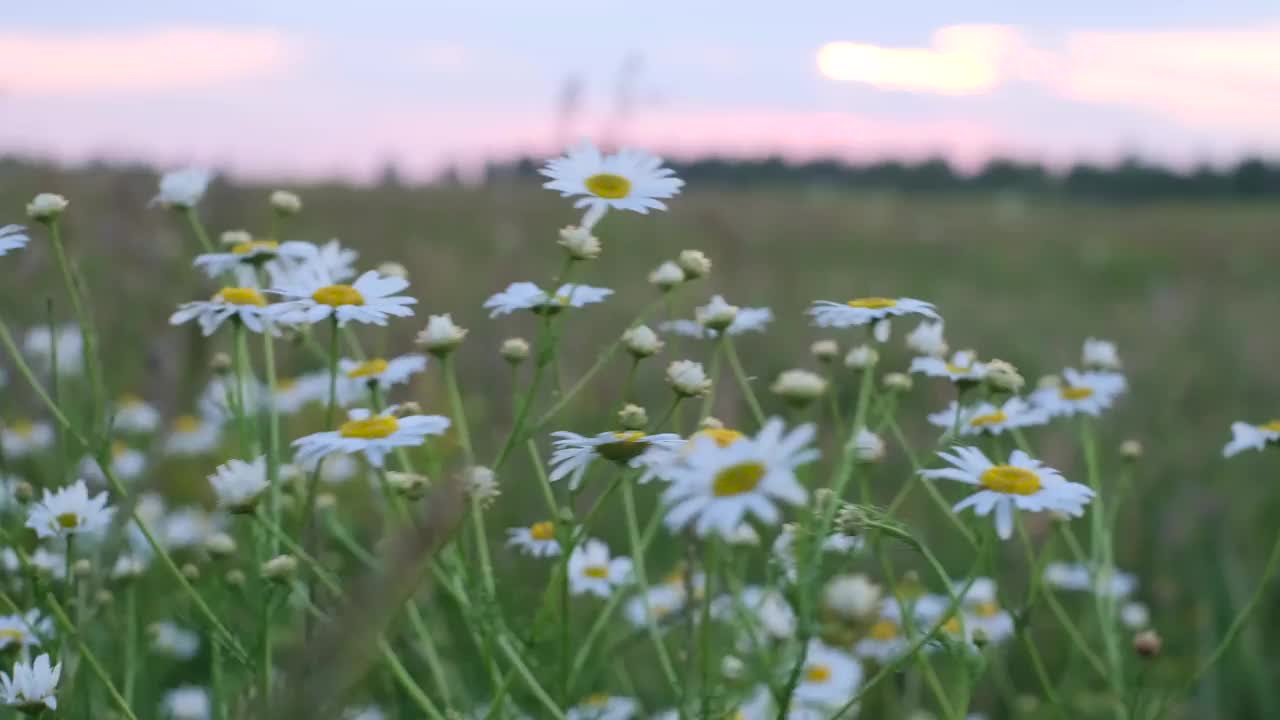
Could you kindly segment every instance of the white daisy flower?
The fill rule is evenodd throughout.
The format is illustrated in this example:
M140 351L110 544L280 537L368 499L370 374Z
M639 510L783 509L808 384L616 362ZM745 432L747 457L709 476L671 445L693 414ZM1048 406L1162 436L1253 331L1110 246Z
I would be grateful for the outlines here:
M52 619L47 617L43 617L38 609L32 609L23 614L17 614L0 616L0 650L6 649L10 647L27 648L40 646L44 638L52 638L54 631Z
M201 647L201 639L199 633L181 627L170 621L158 621L148 626L149 646L151 651L163 656L180 661L188 661L196 657Z
M942 358L947 354L949 348L944 338L944 324L943 320L931 321L926 320L919 323L914 330L906 335L905 340L907 347L922 356Z
M221 531L225 523L225 516L208 513L200 508L186 507L174 510L164 515L158 523L160 540L165 547L172 549L179 549L203 546L211 535Z
M169 691L164 696L161 703L161 712L163 717L169 720L209 720L212 713L212 705L208 690L202 687L194 686L182 686Z
M558 431L551 434L554 438L549 479L552 483L568 476L570 490L576 490L581 484L590 465L597 459L604 459L633 468L651 468L651 461L658 456L649 452L662 453L672 451L683 446L684 440L678 435L668 433L649 435L641 431L602 432L594 436L585 436L566 431ZM643 475L640 481L646 482L653 477L652 471Z
M602 541L592 538L575 548L569 557L568 566L570 589L574 595L589 593L605 599L613 592L614 588L629 582L632 570L632 562L630 558L622 556L611 559L609 547Z
M855 326L875 324L893 317L915 314L935 319L939 319L933 304L923 301L910 298L867 297L854 299L843 303L828 301L815 301L808 312L817 327L845 328Z
M798 627L798 621L795 612L782 593L773 588L764 588L757 586L747 586L737 595L723 595L714 599L712 603L711 614L714 619L732 624L736 624L744 621L757 627L772 639L787 639L793 637Z
M126 433L142 435L153 433L158 428L160 421L160 415L157 409L136 395L125 394L118 399L112 421L113 429Z
M625 148L616 153L606 155L590 143L584 142L571 149L563 156L548 161L539 172L549 178L543 187L560 192L562 197L583 196L575 202L575 207L588 208L579 226L589 231L609 209L628 210L644 214L650 209L665 210L666 206L661 200L676 196L684 184L671 169L662 166L662 159L639 150Z
M875 617L878 613L881 606L883 595L882 588L863 574L846 574L832 577L824 588L823 597L823 605L840 617L851 620L859 620Z
M310 403L323 401L327 399L329 377L327 372L315 372L289 378L277 378L274 392L271 400L277 412L283 415L292 415L299 412Z
M1123 391L1123 378L1120 378L1121 384L1117 384L1116 378L1108 374L1081 372L1068 368L1063 371L1061 384L1055 387L1044 387L1035 391L1031 396L1033 402L1055 417L1071 416L1082 413L1095 416L1111 406L1116 396Z
M1105 371L1120 371L1122 367L1117 348L1114 342L1093 338L1089 338L1084 341L1082 352L1082 364L1086 369Z
M631 698L615 696L604 694L596 694L586 698L577 705L569 709L565 714L566 720L631 720L638 716L640 708L638 702Z
M1006 540L1013 535L1015 510L1034 512L1058 512L1077 517L1081 516L1095 493L1087 486L1065 480L1059 472L1042 464L1020 450L1013 451L1007 464L994 465L979 448L956 446L951 453L941 451L938 456L947 461L952 467L919 471L925 479L949 479L980 487L978 491L953 506L954 513L972 507L976 515L984 516L994 512L998 536Z
M976 355L971 351L956 351L949 362L937 357L917 357L913 359L909 369L910 373L920 373L933 377L943 377L957 383L966 382L971 383L980 381L986 376L987 370L986 364L978 361Z
M56 710L57 706L56 692L61 670L61 663L52 666L48 654L41 654L31 663L20 661L16 662L13 668L12 675L0 672L0 696L8 707L12 707L28 714L37 714L45 710Z
M142 475L146 469L147 459L144 453L120 441L114 441L111 446L110 468L113 475L123 481L133 481ZM84 457L79 464L79 475L94 483L101 484L106 482L106 478L96 458L91 457Z
M233 375L218 375L210 379L197 401L199 414L208 421L226 423L236 419L235 403L237 395L242 392L245 411L252 414L265 407L268 400L267 389L264 384L252 377L245 378L243 384L238 384ZM325 390L327 394L328 372L324 373Z
M282 322L301 324L313 324L331 317L335 318L341 327L352 321L365 324L386 325L388 316L408 317L414 314L409 306L418 303L415 298L395 294L407 288L409 283L404 279L393 277L382 277L375 271L369 271L357 278L353 284L323 284L325 280L313 277L298 280L297 284L277 286L273 291L287 300L272 307L276 318Z
M756 437L741 439L724 448L711 439L695 437L693 446L680 463L665 466L660 473L672 484L663 492L663 501L670 508L664 521L673 531L692 524L698 535L704 536L714 531L724 535L735 530L748 513L767 524L777 524L780 516L775 500L798 506L806 501L807 493L795 476L795 468L817 459L820 453L810 446L816 434L813 425L804 425L784 435L784 423L775 417L767 422Z
M983 402L959 408L959 435L966 436L987 434L998 435L1012 429L1042 425L1048 423L1050 418L1049 413L1044 409L1036 406L1019 397L1010 397L1000 407L988 402ZM949 430L955 425L958 403L953 401L947 409L929 415L928 419L931 424Z
M974 580L961 599L961 609L964 614L964 625L971 638L976 631L981 630L989 643L999 643L1013 636L1015 627L1012 615L1000 607L995 582L992 578L980 577ZM957 593L963 589L964 583L958 582L954 584ZM950 598L942 597L944 608L950 604Z
M11 223L10 225L0 226L0 256L4 256L11 251L22 249L28 244L30 240L29 236L25 232L25 227Z
M23 350L40 372L48 374L51 370L55 339L57 354L57 374L64 376L77 376L83 371L83 338L78 325L68 324L57 328L53 334L48 326L42 325L29 329L24 337Z
M205 336L210 336L228 319L239 321L249 330L259 333L272 330L271 322L274 311L260 292L252 287L224 287L212 296L210 300L183 303L169 319L170 325L177 325L196 320Z
M78 480L76 482L51 493L48 489L44 489L42 499L31 507L26 525L37 533L40 538L59 537L95 532L103 528L110 520L112 509L107 507L108 495L104 492L90 498L85 482Z
M226 509L232 512L248 512L252 510L258 499L269 486L267 462L265 456L261 456L250 462L232 459L216 468L214 473L208 479L216 495L219 508Z
M633 625L640 627L647 626L651 621L657 624L681 610L686 603L686 594L683 588L674 584L664 583L649 587L648 593L643 593L628 599L623 608L624 617Z
M54 443L54 431L50 424L43 422L36 422L26 419L19 419L12 422L6 423L0 433L0 443L3 447L4 455L10 459L20 459L47 449Z
M1084 564L1055 562L1048 564L1045 568L1043 577L1046 583L1058 589L1080 592L1089 592L1101 595L1121 598L1129 596L1136 590L1138 583L1137 578L1133 575L1113 567L1109 573L1102 573Z
M561 551L561 547L556 537L555 526L552 521L538 521L527 527L510 528L507 530L508 538L506 545L510 547L517 547L523 554L535 557L551 557L558 556Z
M787 524L777 536L771 548L773 558L782 569L788 581L796 582L798 574L798 564L795 528ZM851 554L861 551L866 543L863 538L834 531L822 541L822 551L840 554Z
M159 193L152 199L151 204L171 208L188 209L194 207L203 197L214 174L206 169L190 167L164 173L159 180Z
M1269 444L1280 442L1280 420L1273 420L1263 424L1255 425L1242 422L1235 422L1230 426L1233 436L1231 441L1227 443L1222 452L1224 457L1231 457L1247 450L1262 450Z
M343 282L356 276L355 263L358 257L357 251L343 247L339 240L333 239L322 245L298 241L289 242L288 252L280 255L265 265L272 285L276 287L309 284L329 285Z
M381 468L385 456L396 447L415 447L423 445L427 436L443 434L450 426L450 420L443 416L412 415L401 417L395 415L398 406L392 406L377 414L365 409L350 410L347 420L336 430L310 434L291 443L297 449L295 461L303 464L334 454L363 454L371 465Z
M818 640L810 640L799 682L795 688L794 696L800 703L830 708L838 708L847 702L857 691L862 682L863 674L861 665L851 654L833 648Z
M60 582L66 578L66 558L64 553L52 551L44 547L38 547L29 557L29 563L43 575Z
M511 284L503 291L492 296L484 303L483 308L490 310L490 317L496 317L523 310L529 310L537 314L554 313L568 307L578 308L601 302L614 293L612 289L575 284L563 284L553 295L549 295L535 284L530 282L517 282Z
M338 401L345 406L361 400L367 400L371 388L385 393L392 385L407 384L413 375L424 371L427 366L427 356L418 354L411 354L390 359L376 358L360 361L345 358L339 359Z
M202 455L216 450L221 444L221 427L218 423L192 415L181 415L174 420L165 441L164 449L167 454L181 456Z
M111 575L112 579L119 580L124 580L133 579L142 576L146 571L148 567L148 560L140 556L132 554L121 554L116 560L112 568Z
M882 665L889 664L903 655L911 645L906 635L903 619L903 609L895 597L885 597L881 604L878 618L868 629L866 633L854 646L854 654L859 657L872 660Z
M361 465L353 455L336 454L326 456L321 464L321 458L314 459L297 464L290 463L281 466L281 478L293 480L309 475L320 467L320 481L327 485L341 485L355 477L361 472Z
M194 266L203 270L209 278L216 278L227 273L240 273L236 276L247 279L253 276L255 269L278 259L283 262L296 264L306 262L315 256L316 252L315 246L305 242L295 241L281 243L274 240L263 239L240 242L230 246L227 252L199 254L193 261ZM248 270L248 275L239 272Z
M736 336L751 332L763 332L768 324L774 319L772 309L765 307L743 307L738 309L736 316L723 332L730 336ZM663 332L693 338L714 338L719 336L720 331L707 327L695 320L678 319L660 323L657 328Z

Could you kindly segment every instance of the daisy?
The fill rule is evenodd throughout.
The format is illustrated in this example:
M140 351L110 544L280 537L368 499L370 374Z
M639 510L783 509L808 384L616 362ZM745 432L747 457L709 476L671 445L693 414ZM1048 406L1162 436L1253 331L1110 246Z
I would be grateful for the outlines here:
M1044 387L1034 392L1031 396L1032 401L1055 417L1065 417L1082 413L1097 416L1111 405L1118 394L1123 391L1123 386L1118 384L1115 378L1105 374L1077 371L1068 367L1062 374L1063 383L1055 387Z
M191 415L182 415L175 419L164 444L164 451L170 455L185 456L205 454L217 449L221 442L221 426L212 421Z
M207 689L196 686L182 686L169 691L164 695L161 705L161 711L164 717L170 720L207 720L211 717L212 711L211 701Z
M29 558L30 565L40 572L42 577L48 577L59 581L66 580L66 558L64 553L56 552L43 547L37 547Z
M241 274L236 277L252 278L255 269L279 258L289 261L302 262L316 253L314 247L308 243L295 241L281 243L270 239L258 240L248 239L230 246L226 252L200 254L193 261L194 266L203 270L211 278L216 278L224 274L247 270L248 274Z
M14 250L18 250L24 248L29 242L30 238L25 232L25 227L14 224L9 225L0 226L0 256L3 256Z
M159 521L159 534L161 542L168 548L175 549L203 546L208 538L221 530L225 522L225 517L209 513L198 507L187 507L176 509L164 515Z
M104 527L110 519L112 510L107 507L108 495L104 492L91 498L83 480L78 480L73 484L62 488L52 493L46 488L43 492L43 496L39 502L32 506L25 526L35 531L40 538L61 537L94 532Z
M1113 371L1119 371L1122 365L1115 342L1093 338L1088 338L1083 342L1082 353L1082 365L1090 370Z
M678 435L668 433L649 435L641 431L604 432L591 437L565 431L559 431L552 434L554 451L550 460L551 468L549 478L552 483L568 476L570 490L578 490L590 465L598 459L605 459L631 468L650 467L649 463L658 456L647 454L651 451L668 452L683 446L684 440ZM646 482L653 477L652 473L645 473L640 482Z
M163 174L159 183L159 193L152 199L151 204L171 208L188 209L194 207L203 197L214 174L206 169L190 167L173 171Z
M343 326L352 321L365 324L386 325L389 316L408 317L414 314L409 306L418 303L415 298L395 294L407 288L409 283L401 278L380 276L376 271L369 271L357 278L353 284L324 284L325 280L317 277L299 278L294 284L282 285L271 291L284 297L286 301L272 307L277 320L289 323L312 324L331 317L335 318L338 325Z
M853 651L856 656L874 661L882 665L889 664L904 654L911 644L906 636L903 620L903 610L897 598L887 597L882 601L879 616L867 630L865 635L854 645Z
M510 528L507 530L508 538L506 545L510 547L517 547L523 554L535 557L551 557L558 556L561 551L561 547L557 539L555 526L552 521L538 521L527 527Z
M216 495L219 508L241 513L251 512L261 494L269 487L267 462L265 456L261 456L250 462L232 459L216 468L214 473L208 479Z
M651 623L659 623L678 612L685 606L686 596L683 587L668 583L663 583L649 588L647 592L628 599L623 608L624 617L632 624L638 627L644 627Z
M1086 565L1075 563L1066 563L1054 562L1047 565L1044 571L1045 582L1059 589L1080 592L1091 592L1099 595L1126 598L1136 590L1138 583L1137 578L1133 575L1113 567L1109 573L1101 573Z
M0 443L3 447L4 455L11 460L26 457L49 448L54 440L54 432L52 426L43 422L35 422L25 419L20 419L6 424L0 432Z
M616 153L606 155L589 142L583 142L562 156L549 161L539 172L550 179L543 187L560 192L562 197L583 196L575 202L575 207L588 208L580 224L583 229L590 230L609 209L628 210L644 214L650 209L665 210L666 206L661 200L676 196L684 184L671 169L662 166L662 159L639 150L625 148Z
M333 239L322 245L297 241L289 242L288 252L280 254L265 266L273 286L290 286L301 283L315 282L325 285L343 282L357 276L354 264L358 257L357 251L343 247L339 240Z
M611 558L608 546L602 541L593 538L574 549L568 560L569 581L571 591L574 595L588 593L605 599L611 594L614 588L629 581L632 570L632 561L627 557Z
M16 662L11 675L0 672L0 695L7 706L15 708L27 714L38 714L46 709L57 710L56 690L60 677L61 663L52 666L48 654L40 654L33 663Z
M791 525L786 525L776 538L771 549L773 558L783 570L787 579L792 582L796 581L798 573L798 564L795 528ZM824 539L821 550L841 554L852 554L862 550L865 543L863 538L834 531Z
M794 691L794 697L801 703L830 708L835 708L844 704L855 694L862 681L863 673L861 665L852 655L828 646L819 640L810 640L799 682Z
M672 531L691 525L701 537L714 531L722 535L734 531L748 513L767 524L776 524L780 516L775 500L798 506L806 501L807 493L796 477L794 468L818 459L820 453L810 446L816 434L813 425L804 425L784 435L784 423L775 417L767 422L756 437L737 441L725 448L706 438L698 439L682 462L663 469L671 485L663 492L663 502L670 508L664 522Z
M933 377L941 377L946 378L956 383L974 383L982 380L986 375L987 368L985 364L978 361L974 352L970 351L956 351L949 362L937 357L917 357L913 359L909 369L910 373L920 373Z
M943 320L931 321L926 320L919 323L914 330L906 335L905 339L907 347L923 356L940 358L945 356L949 349L944 337L944 324Z
M147 460L144 453L119 441L114 441L111 446L110 467L112 474L120 480L129 481L136 479L142 475L146 468ZM106 482L106 477L97 459L93 457L84 457L79 464L79 474L92 482L101 484Z
M361 470L360 464L354 456L338 454L328 456L322 459L318 458L298 464L289 463L282 466L280 472L283 479L294 481L313 472L319 467L320 471L319 477L321 482L327 485L340 485L354 478Z
M999 643L1013 636L1015 628L1012 615L999 605L995 581L990 578L981 577L974 579L961 599L961 608L964 614L964 624L971 636L980 629L989 643ZM963 588L963 583L956 583L957 593ZM942 598L949 606L950 598Z
M175 660L186 661L195 658L199 651L201 644L200 636L197 632L183 628L170 621L161 621L150 624L147 628L150 642L150 648L153 652Z
M328 372L316 372L294 377L277 379L271 401L277 413L284 415L292 415L299 412L310 403L319 401L326 397L328 389Z
M118 399L112 421L112 427L120 432L143 435L153 433L159 425L160 416L156 408L135 395L125 394Z
M916 314L935 319L940 319L933 305L925 301L909 298L866 297L854 299L843 303L828 301L815 301L808 312L817 327L847 328L853 326L876 324L892 317Z
M257 289L250 287L223 287L208 300L183 303L169 319L170 325L177 325L196 320L205 336L210 336L228 319L237 321L251 331L260 333L270 330L271 317L276 311L269 307L266 299Z
M230 375L224 376L212 377L198 399L198 413L211 422L219 421L225 423L233 420L238 416L235 406L238 396L243 395L242 400L246 414L252 414L267 405L267 390L264 384L252 377L244 378L242 383L237 383L236 378ZM328 376L325 372L325 391L327 392Z
M79 375L83 369L83 338L79 327L73 323L56 328L52 334L48 326L39 326L29 329L24 338L23 349L43 373L51 372L55 341L57 354L57 371L59 375L68 376Z
M978 491L953 506L954 513L972 507L976 515L985 516L994 510L997 533L1001 539L1009 539L1013 534L1015 509L1033 512L1059 512L1079 518L1095 493L1090 488L1064 479L1059 472L1042 464L1019 449L1013 451L1007 464L994 465L978 448L957 446L952 453L940 452L939 456L953 467L919 471L924 479L949 479L980 487Z
M1049 415L1047 411L1030 403L1020 397L1012 397L999 406L986 402L960 408L954 400L947 409L928 415L930 424L950 430L956 423L956 415L959 411L959 434L963 436L987 434L998 435L1012 429L1042 425L1049 421Z
M601 302L613 293L612 289L575 284L567 284L560 286L554 295L549 295L535 284L530 282L517 282L511 284L503 291L492 296L484 303L483 307L490 310L490 317L496 317L522 310L530 310L535 313L546 314L555 313L567 307L578 308Z
M1263 450L1268 444L1280 442L1280 420L1273 420L1263 424L1255 425L1242 422L1236 422L1231 424L1232 439L1223 449L1223 457L1231 457L1247 450Z
M386 454L397 447L415 447L423 445L428 435L442 435L450 426L450 419L436 415L411 415L400 417L394 415L399 406L392 406L377 414L365 409L351 410L347 419L337 430L311 434L294 441L293 445L297 450L295 462L305 463L335 454L363 454L372 466L381 467Z
M569 709L565 715L566 720L631 720L639 714L639 705L635 699L604 694L596 694L586 698L577 705Z
M32 609L26 613L0 616L0 650L15 646L21 648L36 647L41 645L42 637L52 637L54 629L51 618L43 617L38 609Z
M753 628L758 628L771 638L784 639L793 637L797 629L798 620L795 612L782 593L775 589L756 586L748 586L735 595L723 595L712 601L711 614L714 619L731 623L738 623L744 621Z
M338 385L338 399L341 404L347 405L366 397L370 390L384 392L393 385L408 383L412 376L425 370L427 363L426 355L411 354L390 359L376 358L360 361L344 358L339 360L339 369L341 373Z
M726 335L735 336L750 332L763 332L765 328L774 318L772 310L766 307L740 308L733 320L723 331ZM679 319L660 323L657 328L662 332L694 338L714 338L720 336L720 331L706 327L696 320Z

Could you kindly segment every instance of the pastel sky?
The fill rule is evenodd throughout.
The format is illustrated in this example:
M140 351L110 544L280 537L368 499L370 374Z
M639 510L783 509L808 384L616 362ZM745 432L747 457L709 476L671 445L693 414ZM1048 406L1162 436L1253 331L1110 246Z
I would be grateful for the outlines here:
M637 145L675 156L783 154L795 158L829 155L856 160L941 154L969 168L996 154L1062 163L1077 159L1109 160L1131 152L1176 165L1228 161L1248 152L1280 156L1280 7L1272 0L1170 3L1166 0L1077 0L1067 3L990 0L875 3L858 0L648 0L628 3L579 0L440 0L344 2L313 0L221 0L214 2L46 0L7 4L0 26L0 150L72 160L99 158L210 164L244 176L371 177L390 160L414 176L523 152L548 153L579 137Z

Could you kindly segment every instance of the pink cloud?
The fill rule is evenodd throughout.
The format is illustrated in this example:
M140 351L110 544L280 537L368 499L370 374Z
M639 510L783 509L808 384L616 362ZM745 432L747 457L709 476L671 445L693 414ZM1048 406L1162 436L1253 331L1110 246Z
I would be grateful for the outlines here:
M0 89L13 94L32 96L71 96L127 93L146 93L214 85L280 70L300 56L300 43L278 32L263 30L230 30L188 27L116 32L67 33L0 32Z

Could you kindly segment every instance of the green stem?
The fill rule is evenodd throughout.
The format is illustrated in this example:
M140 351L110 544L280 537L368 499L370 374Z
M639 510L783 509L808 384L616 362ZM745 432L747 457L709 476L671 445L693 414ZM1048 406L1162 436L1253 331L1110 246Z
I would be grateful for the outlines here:
M737 353L735 345L731 337L726 334L724 338L724 345L733 374L757 424L762 427L765 422L766 417L744 370Z
M661 671L671 690L676 693L679 688L679 680L668 650L648 603L649 587L645 565L645 544L641 538L636 505L632 483L625 483L622 488L624 508L628 534L631 546L633 573L639 585L640 596L645 604L646 630L657 655Z
M414 680L394 651L384 638L378 637L378 648L384 660L392 672L393 676L421 711L434 720L446 720L446 716L440 711L421 688Z
M91 669L106 688L114 703L121 713L129 720L137 720L137 716L132 711L130 705L118 691L105 670L96 657L84 641L82 637L52 593L48 593L46 597L48 604L63 632L67 636L72 638L77 646L83 659L88 663Z

